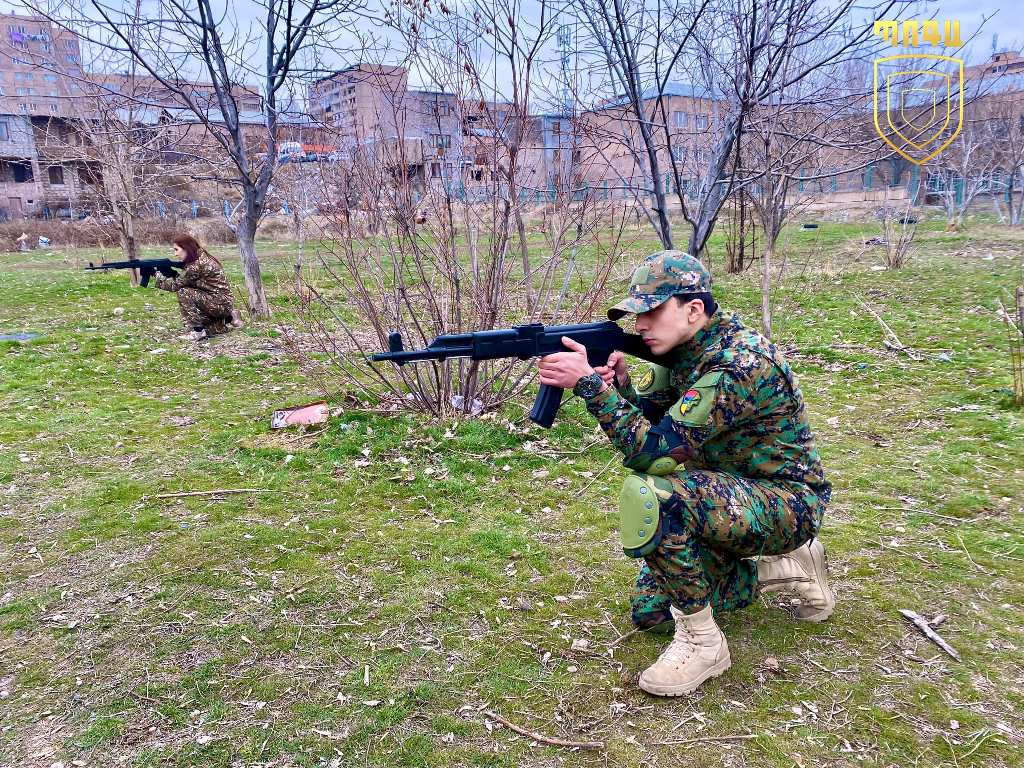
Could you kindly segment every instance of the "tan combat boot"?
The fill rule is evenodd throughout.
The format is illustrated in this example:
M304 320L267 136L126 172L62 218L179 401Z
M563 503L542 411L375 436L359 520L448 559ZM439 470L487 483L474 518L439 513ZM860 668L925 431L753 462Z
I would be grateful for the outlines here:
M834 610L835 599L827 581L825 549L818 539L813 539L807 544L787 554L776 556L763 556L757 560L759 586L762 592L793 591L800 597L802 603L796 610L796 618L811 622L821 622L829 618Z
M679 696L693 692L706 680L724 673L732 664L725 636L715 624L710 605L695 614L684 614L672 605L671 612L675 622L675 634L673 640L654 664L641 673L638 686L649 693L661 696Z

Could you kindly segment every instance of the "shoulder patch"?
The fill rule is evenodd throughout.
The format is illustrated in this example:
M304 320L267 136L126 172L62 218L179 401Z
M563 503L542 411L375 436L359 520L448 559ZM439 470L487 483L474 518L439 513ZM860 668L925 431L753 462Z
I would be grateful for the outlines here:
M716 400L717 386L723 375L723 371L713 371L703 376L689 389L682 396L669 410L669 414L674 421L685 426L697 427L706 425L709 419Z
M670 373L667 368L651 363L646 368L639 376L636 383L636 389L639 394L647 394L670 387Z
M648 390L654 382L655 373L649 366L640 376L638 379L637 386L638 390Z

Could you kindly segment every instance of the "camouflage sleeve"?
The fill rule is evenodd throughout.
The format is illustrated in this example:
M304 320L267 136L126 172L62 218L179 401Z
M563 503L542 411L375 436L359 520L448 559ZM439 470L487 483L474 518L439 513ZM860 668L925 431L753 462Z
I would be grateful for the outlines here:
M199 258L183 269L177 277L166 277L158 275L156 285L158 289L176 292L182 288L202 288L214 270L210 264L203 258Z
M621 398L634 405L639 405L639 396L636 390L631 377L627 376L626 382L620 385L616 379L616 389Z
M195 287L199 262L197 261L184 268L177 277L168 277L158 274L156 284L157 288L168 291L176 292L182 288Z
M625 467L645 472L656 459L667 456L681 464L697 455L704 444L754 413L755 389L726 370L717 370L706 373L670 407L665 415L655 423L648 419L641 408L622 399L617 391L608 387L587 401L587 408L594 415L614 446L623 453Z

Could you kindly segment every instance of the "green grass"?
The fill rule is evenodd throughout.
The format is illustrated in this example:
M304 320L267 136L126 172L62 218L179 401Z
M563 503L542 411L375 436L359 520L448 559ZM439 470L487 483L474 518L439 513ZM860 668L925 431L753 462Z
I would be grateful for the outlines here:
M595 428L577 401L569 401L552 433L519 423L518 410L490 420L434 425L418 417L346 412L313 438L269 432L270 410L318 396L295 364L272 350L273 328L259 325L211 342L205 356L177 338L179 322L172 296L129 288L124 276L78 271L97 251L0 254L0 333L32 331L41 335L29 343L0 343L0 766L58 763L143 766L326 765L434 766L663 765L1009 766L1021 764L1024 700L1022 606L1024 602L1024 413L1009 406L1009 358L994 301L1020 279L1023 235L977 220L963 233L944 233L941 221L923 225L914 261L900 273L873 271L881 256L858 245L873 225L826 223L817 232L786 231L787 276L776 289L775 336L796 369L836 495L823 533L840 602L834 618L820 627L796 624L770 602L722 618L735 666L689 699L656 701L636 689L635 678L667 642L663 635L639 634L606 651L628 627L628 594L636 567L617 547L616 500L623 473ZM286 290L295 246L261 245L276 322L295 323ZM485 707L539 733L607 744L599 754L535 745L485 720ZM756 275L715 276L722 303L754 322L758 300ZM939 630L964 656L957 665L905 623L898 608L949 616ZM885 350L879 325L857 300L871 305L920 361ZM159 499L161 493L252 487L256 493ZM562 454L527 452L523 443L543 438ZM236 287L242 283L231 249L219 249ZM589 640L588 651L571 650L573 639Z

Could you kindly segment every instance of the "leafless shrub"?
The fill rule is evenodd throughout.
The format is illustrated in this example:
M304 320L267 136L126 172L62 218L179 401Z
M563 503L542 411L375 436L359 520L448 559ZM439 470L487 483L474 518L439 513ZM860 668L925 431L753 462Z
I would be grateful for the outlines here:
M1007 327L1011 366L1014 383L1014 403L1018 406L1024 406L1024 285L1017 286L1012 304L1013 310L1012 314L1008 311L1003 303L999 301L1000 313Z
M388 333L398 330L408 346L426 346L437 336L498 328L529 322L557 324L587 321L599 311L607 294L610 275L624 248L622 217L612 224L604 207L588 197L547 206L540 242L532 245L525 267L517 247L517 230L509 203L496 195L486 202L456 201L446 189L427 187L416 205L407 184L384 185L375 169L363 166L359 175L374 178L374 206L327 213L318 275L304 268L299 286L300 312L304 325L341 378L327 374L307 355L303 361L316 381L327 382L326 390L348 389L364 399L430 413L436 417L487 412L501 406L522 391L533 379L532 361L512 360L478 362L462 359L399 367L366 361L369 354L387 348Z
M885 251L885 260L886 268L892 270L901 269L906 263L911 251L911 246L916 235L918 218L909 203L902 207L886 206L880 209L879 216L882 231L881 238Z

